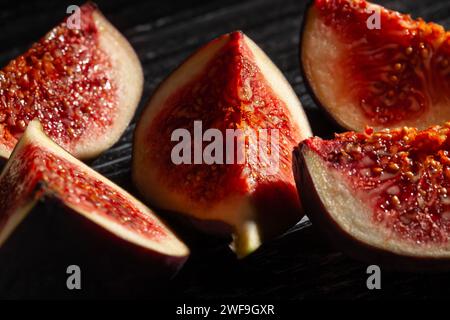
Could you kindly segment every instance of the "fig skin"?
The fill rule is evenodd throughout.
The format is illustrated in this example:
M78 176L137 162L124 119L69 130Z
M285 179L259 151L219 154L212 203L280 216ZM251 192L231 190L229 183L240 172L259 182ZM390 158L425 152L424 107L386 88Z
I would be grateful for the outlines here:
M308 147L304 144L300 144L293 150L293 169L297 186L301 187L299 194L307 216L322 235L337 249L343 252L350 257L363 262L377 265L388 270L425 273L431 273L446 272L450 270L450 258L437 258L412 256L397 254L371 245L361 241L345 231L334 220L328 211L318 193L305 159L305 152Z
M9 266L20 265L27 267L36 267L36 253L48 269L37 269L45 273L60 267L65 263L74 264L78 261L88 267L93 279L104 279L102 286L107 288L109 284L114 292L121 293L120 286L127 286L126 279L120 278L119 284L111 280L120 275L139 276L143 279L158 277L167 279L178 271L188 258L189 250L160 219L153 215L152 211L135 199L125 191L83 164L54 143L43 132L39 122L32 121L16 147L0 178L1 182L9 187L13 193L17 195L12 206L7 205L11 198L0 198L0 204L4 210L0 215L0 241L0 259L2 263L0 267L5 268L2 274L11 275ZM87 186L99 186L100 190L111 190L106 193L112 202L120 200L126 208L135 208L130 213L129 220L138 219L140 215L149 215L151 223L147 226L156 229L144 230L149 234L141 234L142 229L127 228L122 221L123 216L106 215L101 201L96 200L100 209L94 209L87 199L83 205L82 197L93 193L81 194L78 201L64 198L66 192L70 192L70 187L76 195L81 185L71 185L66 182L62 187L55 183L54 176L45 176L44 170L49 170L48 163L44 169L41 162L36 162L36 157L43 157L43 153L31 154L33 162L31 164L36 172L25 172L30 166L26 160L31 155L26 153L30 146L51 154L63 165L68 174L90 177L96 183ZM59 204L70 212L53 211L46 212L42 207L40 211L32 210L40 200L54 205ZM135 286L127 287L127 290L136 290L141 286L154 282L139 281ZM142 224L148 218L142 218L133 222ZM23 263L18 263L22 257L30 257ZM17 175L21 178L15 187L11 182L17 181ZM29 248L37 245L38 249ZM72 167L77 169L73 174ZM2 196L8 196L2 191ZM112 195L119 194L119 198ZM20 167L23 162L26 166ZM31 217L26 216L31 212ZM132 215L138 215L135 219Z
M264 77L270 69L270 80L264 79L273 87L273 78L278 79L279 88L273 89L276 97L280 97L280 91L284 92L284 96L280 98L286 105L293 118L293 127L299 130L300 137L294 143L307 137L311 136L311 129L300 103L292 88L282 74L257 45L240 31L236 31L221 36L211 41L202 47L189 57L160 84L151 97L135 130L133 148L133 180L139 191L152 206L193 218L196 225L200 225L204 230L209 229L208 221L215 221L217 226L224 222L228 227L220 227L221 230L206 230L215 233L224 234L230 227L234 229L234 239L233 248L239 257L244 257L254 251L263 242L279 235L300 220L303 215L292 176L292 181L287 181L262 183L256 191L249 195L225 198L219 204L213 203L216 207L208 208L190 200L189 196L180 191L176 192L169 189L164 185L165 181L155 176L157 172L157 167L149 163L148 154L158 151L146 145L148 134L154 120L164 108L164 102L171 97L172 92L190 82L199 73L205 72L203 64L211 61L215 55L235 37L240 37L242 43L250 47L252 54L261 62L257 64L263 71ZM271 187L277 190L272 196L278 201L272 201L271 196L266 197L268 191ZM261 205L260 200L269 200L270 204ZM288 157L290 158L291 149L289 145ZM197 65L201 59L201 67ZM276 212L271 209L275 206Z
M302 76L303 82L307 92L313 101L315 105L319 108L321 112L332 125L336 127L337 131L344 131L349 130L345 126L336 119L321 102L315 93L311 84L309 78L306 74L306 71L303 62L302 55L302 51L304 39L306 35L304 31L306 27L308 20L308 14L311 8L314 4L315 0L308 0L305 5L304 9L304 13L300 29L299 43L300 53L298 57L299 67L300 73Z
M305 5L305 7L301 25L300 29L299 46L300 50L299 59L299 69L302 76L303 82L307 92L313 101L315 105L319 107L320 110L325 117L330 122L340 131L345 131L352 129L347 127L335 117L333 115L322 103L318 97L315 92L308 76L307 75L303 60L303 51L305 39L307 35L305 31L309 21L310 9L314 7L315 0L308 0Z
M316 15L312 18L309 16L316 13L312 11L316 0L308 0L305 6L304 12L300 29L299 46L300 50L299 59L299 69L302 76L303 82L307 92L315 104L330 123L337 129L336 131L342 132L354 129L347 126L341 121L333 115L333 114L322 102L319 98L314 89L309 77L307 75L306 68L304 64L303 58L303 54L305 39L308 35L306 31L310 19L317 19Z
M187 260L187 256L183 257L169 256L134 245L114 235L75 212L68 209L55 199L47 198L42 201L27 217L0 249L0 287L4 288L2 294L4 298L37 299L110 298L158 298L167 288L167 283L176 276ZM69 265L78 265L81 270L81 290L67 290L66 281L69 276L66 272Z

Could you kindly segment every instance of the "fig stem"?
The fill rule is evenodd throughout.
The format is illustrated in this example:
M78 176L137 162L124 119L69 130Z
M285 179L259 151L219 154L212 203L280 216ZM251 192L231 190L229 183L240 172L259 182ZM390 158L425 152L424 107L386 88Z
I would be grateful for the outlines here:
M261 239L257 224L253 221L246 221L237 229L233 236L233 241L231 247L236 254L239 259L243 258L251 253L257 249L261 244Z

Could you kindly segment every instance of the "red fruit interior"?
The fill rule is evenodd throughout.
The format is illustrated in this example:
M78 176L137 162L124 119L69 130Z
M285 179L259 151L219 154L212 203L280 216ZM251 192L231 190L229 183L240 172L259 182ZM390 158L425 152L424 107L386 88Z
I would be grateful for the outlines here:
M433 105L450 100L450 34L437 24L427 23L420 19L414 20L408 15L403 15L383 8L380 12L381 29L368 29L367 22L374 12L367 10L369 5L364 1L334 0L315 0L315 6L319 15L326 25L334 29L336 34L344 44L348 46L340 63L342 70L338 73L344 77L351 93L359 103L361 108L374 125L392 125L402 120L417 118Z
M0 229L7 220L7 213L11 214L24 201L29 199L22 199L23 195L32 194L37 200L41 193L50 194L61 200L64 204L91 214L97 214L105 216L126 227L153 240L160 240L164 238L165 233L161 226L116 189L79 168L74 164L50 151L31 144L21 149L15 160L3 178L0 188ZM34 189L37 193L33 194Z
M365 133L355 133L351 132L337 135L334 140L325 141L315 137L306 141L307 145L316 152L333 168L343 173L356 193L368 203L373 205L373 220L393 230L402 237L420 243L436 243L448 241L450 234L450 122L442 127L438 126L422 131L410 128L406 128L378 133L373 133L371 129L367 129Z
M167 101L164 109L157 116L148 132L148 142L153 144L152 149L160 152L152 154L153 160L160 166L159 173L173 190L188 194L192 199L206 206L233 193L244 193L254 190L255 186L274 181L293 181L290 160L292 146L299 140L299 134L292 124L287 107L273 92L255 62L251 49L246 45L243 34L236 32L230 35L230 39L211 60L204 72L191 80L188 84L181 88ZM175 129L182 128L189 130L193 138L193 124L195 120L202 120L203 132L210 128L220 129L225 140L225 129L242 129L245 137L245 164L197 164L193 165L182 164L175 167L171 159L171 150L178 143L161 143L161 141L171 141L171 134ZM266 161L258 158L256 147L258 143L247 136L248 130L265 129L279 129L280 167L278 173L272 176L260 174ZM295 195L295 188L291 186L291 192ZM270 150L270 141L266 145ZM228 154L224 150L224 159ZM205 142L203 148L210 143ZM236 149L234 155L239 153Z
M115 86L109 73L111 68L109 59L99 47L98 38L98 31L93 18L94 5L83 5L81 9L81 30L69 29L64 22L48 33L45 37L35 44L25 53L9 63L0 73L0 127L4 125L0 143L13 147L29 122L35 118L39 119L48 135L61 144L67 146L80 138L87 126L97 125L98 129L110 127L114 120L114 103L116 99Z

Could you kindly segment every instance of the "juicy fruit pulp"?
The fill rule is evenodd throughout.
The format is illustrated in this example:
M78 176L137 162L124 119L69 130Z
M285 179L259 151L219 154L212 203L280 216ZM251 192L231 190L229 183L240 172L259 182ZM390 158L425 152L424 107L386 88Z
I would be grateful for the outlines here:
M188 84L176 92L165 105L165 109L158 115L146 134L152 148L161 152L152 154L153 159L161 169L160 176L171 175L170 186L176 191L186 193L195 201L210 206L233 192L242 193L252 192L260 183L268 183L272 180L289 180L292 176L290 162L290 146L300 139L299 132L293 125L284 103L273 94L257 67L251 59L251 53L242 40L243 35L239 33L231 34L232 39L216 55L208 65L203 73L199 75ZM172 132L178 128L186 128L192 131L189 125L200 118L204 128L218 128L226 137L225 129L240 129L244 131L256 128L278 129L282 136L280 149L283 162L278 176L263 176L259 175L263 161L255 158L253 146L257 146L257 141L245 141L248 161L241 165L235 164L224 165L216 164L210 165L206 164L194 166L181 164L173 173L174 166L171 160L171 151L175 143L159 145L160 141L170 141ZM182 179L185 183L179 184ZM245 177L240 176L245 172Z
M102 46L100 37L109 32L112 34L118 31L110 31L106 23L92 4L81 6L80 19L80 29L69 28L65 21L53 29L43 38L22 55L11 61L0 73L0 143L3 147L2 156L8 156L30 121L36 118L40 120L46 133L55 141L78 156L85 157L92 156L93 151L79 150L79 145L85 143L87 139L97 139L105 135L109 135L117 123L117 118L120 113L119 96L121 90L117 82L112 56L118 53L110 53ZM126 65L136 57L119 62ZM131 105L136 97L130 97ZM130 105L131 110L137 106ZM125 128L118 128L119 132Z
M205 46L183 64L160 88L150 102L137 128L135 137L133 170L136 183L139 189L150 201L164 208L189 214L200 219L224 221L233 226L241 239L248 237L243 229L252 228L265 236L269 237L297 221L301 215L300 204L295 189L291 167L291 150L296 143L310 134L310 129L297 98L280 73L254 43L239 31L218 38ZM242 131L242 140L235 143L232 155L243 154L246 160L240 164L235 157L233 163L193 164L175 165L171 158L171 151L177 143L170 140L175 129L183 128L192 132L196 120L201 121L204 130L212 128L219 130L225 138L229 129ZM270 153L279 152L279 163L275 174L264 174L269 160L257 154L258 144ZM244 255L259 245L256 239L254 244L236 244L238 254ZM276 129L279 133L279 144L274 146L269 143L270 131ZM264 234L264 223L269 224L275 229ZM274 78L278 80L278 90L284 90L284 97L273 86ZM230 157L230 150L223 146L224 159ZM262 129L268 129L268 137L257 133ZM208 143L203 142L203 150ZM238 146L240 141L242 149Z
M332 64L342 78L334 85L341 88L335 90L350 96L337 102L345 105L333 107L327 97L317 89L317 85L311 85L319 101L339 123L350 129L360 130L367 124L380 128L411 125L423 128L449 119L450 111L442 110L450 107L450 35L442 26L432 23L427 23L420 19L415 20L410 17L360 0L316 0L312 6L315 17L321 24L314 24L316 30L324 28L314 36L319 37L321 32L329 43L333 43L336 55L326 63ZM305 69L310 82L321 81L320 76L316 79L314 68L321 68L306 57L310 54L303 52L303 64L310 64ZM360 113L360 120L349 120L344 117L351 117L348 104ZM379 13L379 29L375 25L369 28L370 22L374 20ZM313 49L304 45L303 50ZM305 31L303 38L310 37Z
M60 142L66 144L71 140L78 138L89 121L98 121L101 127L111 126L114 109L113 101L115 97L115 84L110 82L108 57L98 49L97 29L92 18L92 12L85 12L94 8L84 7L82 26L81 30L67 28L64 24L55 28L25 53L9 63L0 73L0 86L2 95L1 116L2 124L14 137L19 137L24 131L28 122L36 117L40 119L47 133Z
M23 136L0 178L0 245L7 238L20 221L40 198L45 197L56 198L66 206L90 220L102 226L117 236L149 249L176 255L187 255L187 250L165 226L154 216L150 210L141 204L124 191L96 173L80 162L76 160L52 142L42 133L38 122L33 121Z
M38 184L42 184L41 190L35 196L41 196L45 193L49 193L63 202L67 205L80 207L84 210L97 213L113 219L134 231L153 240L157 240L164 237L164 233L161 227L149 216L145 214L131 202L113 188L101 181L87 175L75 165L40 146L30 144L24 147L17 156L23 161L14 163L2 178L2 183L0 189L0 209L4 214L0 223L0 229L7 219L10 207L14 208L22 196L20 189L24 187L17 183L17 176L26 177L26 183L24 191L28 193L34 192L39 189ZM7 195L12 193L16 201L12 201Z
M373 212L372 221L392 231L398 236L406 240L411 240L418 244L437 243L447 243L450 239L450 200L448 192L450 185L450 160L449 156L450 146L450 122L442 127L438 126L422 131L413 128L409 128L373 133L371 129L367 129L365 133L348 133L337 135L334 140L324 141L317 138L308 139L305 143L309 148L315 152L333 169L343 174L353 190L371 204Z

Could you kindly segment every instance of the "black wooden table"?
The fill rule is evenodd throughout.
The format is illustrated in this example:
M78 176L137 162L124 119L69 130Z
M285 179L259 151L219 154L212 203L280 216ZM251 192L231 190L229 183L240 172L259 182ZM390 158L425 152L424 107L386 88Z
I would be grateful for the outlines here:
M450 297L450 274L424 275L382 272L382 291L369 291L366 286L366 265L354 261L328 246L315 231L308 221L304 221L278 239L264 245L256 253L241 261L237 261L222 240L206 236L188 228L181 232L193 249L192 257L178 275L155 292L149 282L147 292L139 297L220 299L248 297L284 299L323 298L437 298ZM145 72L145 88L140 110L156 86L181 62L198 47L219 35L240 28L263 48L284 73L303 103L315 134L324 137L330 137L336 129L318 110L306 92L299 70L299 31L306 0L255 0L251 1L217 0L202 1L170 0L160 1L98 0L99 7L120 31L127 37L138 53ZM0 66L4 64L27 48L32 41L38 39L64 16L67 6L80 1L3 1L0 8ZM132 137L135 121L133 121L120 141L92 163L93 168L135 193L130 180ZM23 273L26 268L32 270L34 266L20 266L21 273L13 268L0 275L0 298L38 298L55 296L53 292L40 291L38 286ZM376 1L391 8L408 12L450 26L450 0L426 0L414 1L402 0L398 1ZM63 270L61 275L41 274L45 281L63 281L65 274ZM41 206L35 210L49 211L62 209ZM67 293L67 297L83 297L83 293Z

